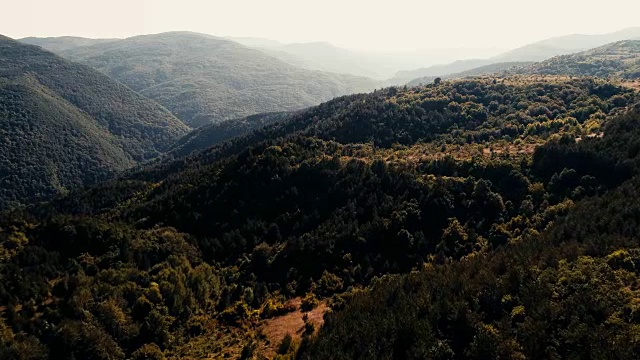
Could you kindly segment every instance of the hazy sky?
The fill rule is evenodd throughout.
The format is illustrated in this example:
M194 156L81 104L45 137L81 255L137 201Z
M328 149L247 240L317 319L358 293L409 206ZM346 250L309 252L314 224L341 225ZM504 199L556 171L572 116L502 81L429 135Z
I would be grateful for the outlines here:
M640 25L640 0L454 0L440 1L416 0L208 0L2 0L0 16L0 33L15 38L30 36L53 36L70 35L88 37L120 37L176 30L188 30L222 36L247 36L268 38L286 42L327 41L344 47L376 50L391 49L395 50L420 48L483 47L512 48L549 37L575 33L603 33Z

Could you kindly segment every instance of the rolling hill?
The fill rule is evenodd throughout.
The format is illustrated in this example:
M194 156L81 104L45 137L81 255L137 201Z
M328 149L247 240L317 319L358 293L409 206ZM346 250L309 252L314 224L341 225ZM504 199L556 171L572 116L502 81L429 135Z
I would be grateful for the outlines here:
M163 107L88 67L73 63L36 46L26 45L5 37L0 37L0 132L2 140L0 144L0 209L26 202L33 199L43 199L79 186L94 183L115 172L156 156L168 149L171 144L187 132L188 128Z
M638 173L638 121L627 105L639 99L636 92L599 79L533 78L520 77L447 81L418 88L392 88L336 98L184 158L163 163L38 206L0 215L0 304L1 349L10 357L127 359L164 358L250 358L264 352L294 358L357 358L360 353L372 358L414 358L452 354L534 354L542 347L545 353L582 354L590 350L633 354L634 341L615 342L614 335L628 339L637 323L635 250L608 257L616 246L626 244L624 237L584 237L603 226L586 218L565 232L576 235L563 246L550 246L566 238L562 230L554 240L535 240L568 215L581 220L583 209L571 216L573 210L616 189ZM332 308L322 330L300 317L303 326L285 328L292 336L270 340L269 321L315 308ZM622 227L620 221L634 219L634 207L610 226L631 238L637 226ZM575 305L572 297L588 299L585 312ZM518 247L540 249L543 253L519 252ZM589 342L591 334L602 335L603 342ZM524 343L522 332L538 341ZM562 320L564 312L580 323ZM473 341L484 335L492 342ZM597 258L580 260L582 254Z
M629 40L612 43L590 50L574 54L555 57L548 60L518 69L515 73L529 74L548 75L587 76L607 77L626 79L640 79L640 40Z
M341 95L372 90L378 83L367 78L301 69L260 52L221 38L194 33L176 32L153 35L139 36L123 40L90 46L80 47L61 52L62 56L92 67L121 82L138 92L162 104L190 126L195 127L209 123L238 118L258 113L295 110L311 106Z

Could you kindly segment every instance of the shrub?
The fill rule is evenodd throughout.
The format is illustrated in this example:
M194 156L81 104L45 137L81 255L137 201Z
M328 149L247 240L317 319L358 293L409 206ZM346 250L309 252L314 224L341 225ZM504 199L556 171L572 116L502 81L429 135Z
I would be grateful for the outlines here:
M312 310L313 309L318 306L319 302L314 293L308 293L303 299L301 305L301 309L303 312L307 312Z

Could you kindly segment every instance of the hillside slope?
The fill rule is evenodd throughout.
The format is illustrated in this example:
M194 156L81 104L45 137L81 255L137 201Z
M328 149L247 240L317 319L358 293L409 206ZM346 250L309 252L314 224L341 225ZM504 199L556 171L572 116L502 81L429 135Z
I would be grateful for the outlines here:
M186 126L162 107L92 69L68 61L35 46L25 45L5 37L0 37L0 129L2 136L0 147L0 177L2 184L0 195L0 208L35 198L44 198L80 185L93 183L116 171L121 170L141 161L157 156L188 131Z
M301 69L260 52L221 38L194 33L177 32L133 37L119 41L71 49L61 53L64 57L93 67L148 97L161 103L189 125L195 127L209 123L238 118L258 113L295 110L314 105L340 95L368 91L376 88L376 82L366 78Z

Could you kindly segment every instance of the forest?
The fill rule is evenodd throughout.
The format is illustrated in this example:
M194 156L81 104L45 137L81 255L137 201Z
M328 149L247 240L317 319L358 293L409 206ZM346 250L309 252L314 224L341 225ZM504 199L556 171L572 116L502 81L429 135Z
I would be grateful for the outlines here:
M195 142L188 158L167 158L104 183L55 198L52 202L10 210L0 217L0 359L92 359L235 358L322 359L525 358L544 353L548 358L627 357L640 351L638 304L637 206L634 202L640 149L640 109L637 91L608 81L586 78L516 76L435 82L422 87L390 88L337 98L313 108L295 112L244 135L219 143ZM306 318L303 333L272 340L262 324L297 310L289 304L298 298L304 312L327 306L322 328Z

